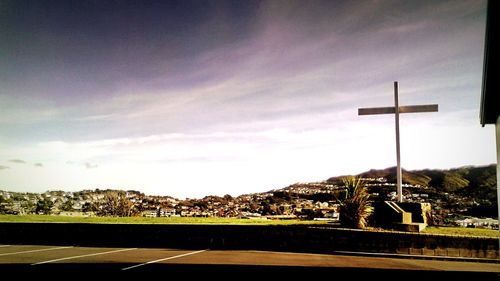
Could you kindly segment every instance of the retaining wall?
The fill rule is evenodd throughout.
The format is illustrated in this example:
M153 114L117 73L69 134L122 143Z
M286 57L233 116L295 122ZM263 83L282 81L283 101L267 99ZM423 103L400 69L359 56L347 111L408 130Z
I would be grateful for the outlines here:
M0 223L0 244L26 244L125 247L157 247L193 249L218 249L284 251L319 253L331 253L335 251L353 251L426 255L498 259L499 239L495 238L442 235L417 233L372 231L355 230L301 225L294 226L250 225L206 225L116 224L56 223L19 223Z

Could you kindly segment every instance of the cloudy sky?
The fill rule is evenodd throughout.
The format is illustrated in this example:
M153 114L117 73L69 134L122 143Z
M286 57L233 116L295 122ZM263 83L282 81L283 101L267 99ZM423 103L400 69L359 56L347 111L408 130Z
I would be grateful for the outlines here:
M401 115L402 165L404 169L450 168L468 165L485 165L495 162L494 127L480 127L479 121L486 1L106 1L32 1L16 0L0 2L0 189L15 191L75 190L101 188L135 189L150 194L200 198L207 195L237 195L283 187L296 182L320 181L332 176L359 173L369 169L392 167L396 163L394 121L393 115L357 116L358 107L392 106L393 102L393 81L399 81L400 105L438 103L440 112Z

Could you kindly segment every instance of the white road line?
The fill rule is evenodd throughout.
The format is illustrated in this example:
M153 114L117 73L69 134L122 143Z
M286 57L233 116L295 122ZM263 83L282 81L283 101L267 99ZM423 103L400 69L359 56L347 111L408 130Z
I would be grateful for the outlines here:
M72 246L68 246L64 247L58 247L45 249L31 250L17 252L7 253L0 254L0 256L14 255L18 254L29 253L38 252L54 250L70 248L74 247Z
M188 253L165 258L151 261L145 263L139 264L132 266L124 268L121 269L123 270L127 270L138 267L143 266L149 264L155 263L167 260L169 260L186 256L197 254L209 250L207 249L203 249L205 250L201 250Z
M126 248L128 249L124 249L109 251L96 253L90 254L81 255L69 257L62 258L45 261L40 262L31 264L32 265L37 265L49 263L66 260L75 259L85 257L101 255L113 253L128 251L132 250L136 250L138 248Z

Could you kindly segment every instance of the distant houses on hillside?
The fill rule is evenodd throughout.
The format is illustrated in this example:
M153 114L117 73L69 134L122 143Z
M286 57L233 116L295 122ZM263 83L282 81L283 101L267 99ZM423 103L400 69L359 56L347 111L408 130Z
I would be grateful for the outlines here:
M203 198L181 200L168 196L154 196L135 191L89 189L76 192L48 191L40 194L4 191L0 190L0 214L48 214L68 216L104 216L185 217L230 217L250 219L323 219L334 220L338 218L338 197L343 191L341 176L320 182L304 183L296 183L284 188L271 190L267 192L248 194L233 197L229 195L221 196L207 196ZM482 227L493 228L499 226L486 218L495 216L497 212L496 204L494 174L495 170L493 166L469 167L446 171L435 170L413 171L413 184L407 183L403 184L403 197L406 202L431 203L433 219L437 225L456 225L464 227ZM375 202L396 199L395 183L389 181L386 176L390 176L390 169L380 171L372 170L362 177L370 191L370 201ZM425 179L431 183L443 184L439 187L428 184L420 185L416 179ZM452 172L454 173L452 179L466 179L458 181L447 181L442 178ZM113 212L110 208L124 208L119 212ZM461 184L466 182L475 183L465 187ZM475 192L468 192L470 188ZM457 182L461 185L452 185Z

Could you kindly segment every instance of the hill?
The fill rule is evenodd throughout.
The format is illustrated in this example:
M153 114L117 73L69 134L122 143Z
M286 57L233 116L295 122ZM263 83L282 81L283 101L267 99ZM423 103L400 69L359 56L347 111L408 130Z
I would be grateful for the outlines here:
M127 191L106 189L84 190L76 192L48 191L41 194L4 191L0 190L0 214L36 214L145 216L230 217L250 217L273 216L292 218L323 218L334 214L338 204L338 196L343 191L342 176L329 178L325 181L293 184L284 188L276 189L261 193L246 194L235 197L228 195L222 196L207 196L201 199L189 199L181 200L167 196L158 196L146 195L141 192L132 190ZM406 202L424 202L432 204L434 222L438 225L453 225L455 221L468 216L487 218L497 217L496 174L496 165L477 167L469 166L445 170L428 169L407 171L403 171L403 197ZM366 179L371 202L395 200L396 169L393 167L379 170L373 169L355 176ZM123 211L116 213L110 207Z
M408 171L403 169L402 178L403 184L418 187L431 187L435 188L439 191L446 192L457 192L463 194L468 194L479 199L491 199L496 196L496 165L492 164L485 166L468 166L446 170L436 169L414 170ZM370 179L384 178L388 183L396 183L396 167L391 167L385 169L379 170L373 169L355 176ZM344 176L328 178L327 182L333 184L339 184Z
M405 201L416 202L430 202L433 206L435 216L439 223L446 224L446 221L456 217L468 216L483 217L498 217L496 185L496 164L484 166L467 166L450 169L403 170L403 196ZM304 183L297 183L284 188L270 191L275 195L284 198L292 196L317 201L336 201L335 195L342 186L342 179L348 175L344 175L330 178L322 182ZM355 175L365 179L370 192L372 201L395 200L396 167L392 167L384 169L374 169Z

